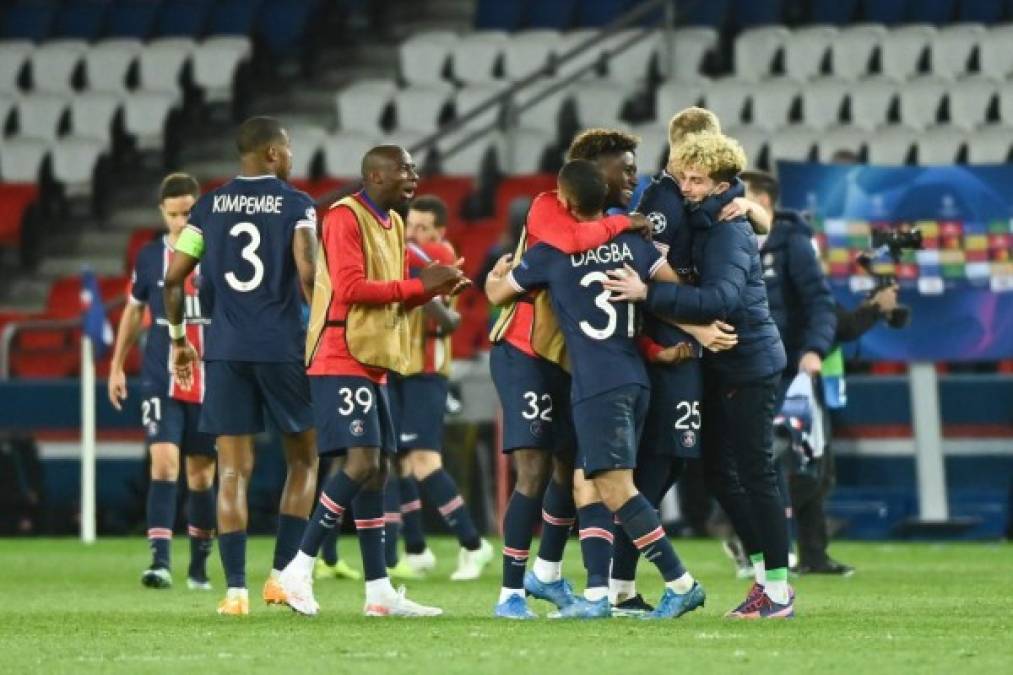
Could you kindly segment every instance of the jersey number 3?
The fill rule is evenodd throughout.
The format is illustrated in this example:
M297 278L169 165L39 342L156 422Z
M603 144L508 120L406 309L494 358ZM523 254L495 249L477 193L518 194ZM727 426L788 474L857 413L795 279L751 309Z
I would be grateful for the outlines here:
M595 297L595 305L607 315L607 324L602 328L597 328L591 325L588 321L582 320L579 325L582 331L589 337L596 340L605 340L611 337L615 333L618 318L615 306L610 300L610 291L604 290ZM604 272L595 271L586 274L581 278L580 283L582 287L589 287L594 283L604 284L609 278ZM635 326L634 303L628 303L627 319L627 331L628 337L635 337Z
M263 280L264 274L264 266L262 260L258 257L257 252L261 242L261 236L259 231L253 223L243 222L234 225L229 231L230 236L237 237L241 235L247 235L250 239L249 243L244 246L241 252L241 257L253 266L254 272L252 278L243 282L231 271L225 274L225 278L230 287L239 292L247 292L257 289Z

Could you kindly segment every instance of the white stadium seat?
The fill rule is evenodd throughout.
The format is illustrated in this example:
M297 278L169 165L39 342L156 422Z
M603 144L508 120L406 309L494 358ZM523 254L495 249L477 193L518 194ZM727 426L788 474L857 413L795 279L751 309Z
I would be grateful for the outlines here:
M562 43L563 38L559 32L548 30L531 30L514 33L505 45L504 58L504 76L513 82L525 78L547 63L550 55L554 53Z
M815 25L794 30L786 42L784 50L784 67L786 76L795 80L805 81L819 76L822 64L838 31L832 26Z
M947 81L931 76L913 78L902 86L899 93L899 110L901 123L907 126L918 129L924 129L936 124L941 104L946 95L948 85Z
M993 164L1006 163L1010 158L1011 143L1013 143L1013 127L1002 125L992 125L982 128L975 133L967 135L967 160L969 164Z
M630 132L639 137L640 141L637 152L639 169L641 174L653 174L666 165L669 149L667 123L670 116L649 123L641 124L630 127Z
M821 133L819 130L797 126L792 127L783 129L771 135L768 145L768 163L773 167L778 160L799 161L810 161Z
M14 95L0 93L0 140L2 140L3 130L9 117L15 109L17 100Z
M685 81L676 81L670 80L661 84L656 91L655 98L655 118L657 122L664 124L676 113L687 107L699 105L703 98L707 87L707 81L703 80Z
M980 40L985 34L985 27L980 24L954 24L940 29L929 45L930 54L931 72L937 76L947 78L954 78L967 72L970 60Z
M866 135L864 131L852 126L838 126L826 130L821 133L817 141L817 158L823 162L830 162L835 153L845 151L852 152L859 156L866 144Z
M966 130L971 130L985 123L989 107L999 89L999 85L996 81L986 77L971 77L952 83L949 88L948 99L950 123Z
M721 78L713 81L704 91L705 106L716 114L723 125L735 126L741 123L744 110L755 84L735 78Z
M136 138L138 148L145 150L158 150L163 147L164 141L165 124L170 113L179 103L180 96L177 92L159 91L137 91L128 96L124 103L124 129Z
M58 136L60 122L68 106L68 96L46 93L38 93L22 96L16 103L18 118L19 135L48 141L52 141Z
M951 126L935 126L922 132L918 139L918 164L923 165L950 165L956 162L961 149L966 141L965 131Z
M597 69L593 68L582 70L586 67L599 64L602 52L606 50L609 40L602 40L583 51L579 52L564 63L561 58L568 52L578 47L593 38L598 39L598 32L593 29L580 29L562 33L560 41L552 45L551 51L559 61L555 76L563 76L574 75L579 71L584 70L576 79L581 80L590 79L598 76Z
M465 36L457 40L452 47L452 68L455 79L467 84L480 84L494 81L494 71L504 52L509 38L505 32L497 31L479 31Z
M314 160L323 147L328 135L326 130L322 127L306 125L294 125L287 128L293 160L292 171L292 178L301 179L310 177Z
M117 38L98 42L85 52L84 57L87 83L90 90L117 93L124 93L128 90L126 81L129 70L144 47L138 39Z
M344 131L360 131L368 133L379 133L381 119L385 110L390 104L397 90L396 84L392 80L380 79L362 79L335 94L339 128Z
M454 96L456 117L461 117L504 90L504 86L489 83L485 84L474 84L457 90ZM502 109L502 104L490 107L473 119L464 124L464 128L473 130L497 123Z
M998 85L998 104L999 118L1002 123L1007 126L1013 126L1013 81L1006 81Z
M50 142L42 139L21 137L4 138L0 144L0 179L9 182L19 182L34 183L39 181L42 164L50 152Z
M884 26L877 24L854 24L840 30L831 45L831 56L832 72L834 76L848 80L855 80L867 74L873 54L887 34Z
M925 24L915 24L900 27L890 31L884 38L880 46L881 74L901 80L911 77L918 73L919 64L931 41L935 39L937 31L933 26Z
M701 70L707 55L716 48L718 40L718 32L711 28L699 27L691 28L681 28L667 34L666 39L670 41L672 63L665 64L669 52L664 48L659 48L659 61L662 65L662 71L669 80L673 79L685 81L701 78Z
M622 126L621 115L625 103L637 92L633 82L605 80L591 80L574 88L573 97L576 104L579 123L583 127L613 127Z
M555 134L546 132L542 130L518 128L510 131L507 135L506 143L502 147L503 156L500 157L500 163L505 172L511 174L533 174L541 171L540 163L547 149L555 143Z
M361 160L367 151L385 141L379 136L372 136L356 131L343 131L326 137L323 141L324 161L326 173L331 176L346 178L356 178L361 177Z
M88 47L87 43L81 40L54 40L42 44L33 51L31 57L32 83L34 91L66 94L73 91L73 75Z
M185 65L189 60L196 47L195 41L188 38L161 38L149 42L139 54L139 79L141 88L154 91L175 91L180 89L179 79Z
M24 66L28 62L35 47L32 42L25 40L5 40L0 42L0 93L15 93L18 88L18 79Z
M768 145L770 134L763 130L753 127L742 127L730 126L724 129L724 133L739 142L745 151L748 160L747 167L758 168L765 149Z
M427 134L437 130L442 113L446 106L452 101L454 92L452 86L446 83L412 86L397 91L394 97L397 116L397 130L417 131Z
M633 38L633 44L623 51L614 55L608 62L607 67L610 79L634 82L641 82L647 79L651 63L657 56L661 48L662 32L658 30L651 31L644 35L638 30L621 30L613 37L606 41L606 47L611 50Z
M92 193L94 169L100 158L107 150L106 144L98 139L79 137L64 137L54 144L51 151L53 178L62 183L68 196L86 196Z
M112 124L115 117L122 105L122 97L115 94L100 92L81 92L70 101L71 115L71 128L75 136L91 138L96 139L108 144L112 138Z
M745 30L735 39L734 52L735 76L739 79L754 81L762 79L770 75L776 55L790 38L790 33L786 28L779 26L765 26Z
M519 113L520 127L539 129L549 132L555 133L558 127L559 115L564 104L572 97L572 87L568 85L556 87L563 81L552 79L544 79L531 87L518 93L516 102L518 106L522 106L532 101L543 92L556 88L553 92Z
M203 90L205 102L230 102L233 94L233 84L236 72L243 62L249 60L252 54L252 45L250 39L244 36L223 36L211 36L196 46L193 52L193 82Z
M917 141L920 135L917 130L900 126L891 126L879 130L869 136L867 146L867 158L869 164L878 165L902 165L906 163L911 149Z
M873 77L853 83L850 93L851 124L863 129L872 130L887 123L889 111L900 89L900 84L894 80L883 77Z
M829 128L838 124L844 102L848 95L851 85L848 81L835 78L819 78L806 84L801 90L802 110L802 117L806 125L812 128L821 129Z
M998 79L1004 79L1013 73L1013 49L1009 49L1013 41L1013 24L1004 24L990 29L979 39L979 64L981 73Z
M463 133L450 134L439 143L439 150L441 154L441 164L443 172L450 175L466 175L473 176L479 173L487 155L491 150L496 153L498 165L502 166L503 149L505 144L503 136L499 131L481 137L454 154L449 156L442 155L463 138Z
M801 91L801 85L796 81L785 78L777 78L764 81L753 89L752 98L752 125L762 129L773 131L785 127L788 123L791 110Z
M425 85L444 82L443 72L454 45L460 38L457 34L451 31L427 31L415 34L401 43L398 50L399 54L400 73L405 82L411 85Z

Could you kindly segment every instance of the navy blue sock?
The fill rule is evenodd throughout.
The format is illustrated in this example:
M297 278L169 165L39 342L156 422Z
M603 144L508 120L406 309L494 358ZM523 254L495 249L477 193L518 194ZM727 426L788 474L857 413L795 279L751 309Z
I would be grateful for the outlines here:
M613 547L613 553L612 566L610 575L612 579L626 581L633 581L636 575L636 571L640 553L622 527L616 527L615 536Z
M149 488L147 506L147 535L153 558L151 566L169 568L171 561L171 555L170 550L176 511L177 486L175 481L151 480Z
M650 503L643 495L639 493L627 501L616 513L624 530L643 556L655 564L666 582L675 580L685 574L685 570L663 528L658 514Z
M282 571L295 556L299 549L300 542L307 527L307 519L287 514L279 514L278 526L273 559L273 569Z
M383 492L379 490L371 490L363 488L354 499L355 523L359 539L363 565L364 577L366 582L387 577L384 547L384 535Z
M391 476L387 479L384 489L384 496L383 500L385 525L384 530L384 548L386 567L391 568L398 564L398 543L401 526L401 501L398 477Z
M579 538L584 565L587 572L587 588L607 588L608 584L613 542L613 515L602 502L597 502L581 508L577 512Z
M245 571L247 535L246 531L236 531L219 535L218 539L220 555L226 577L227 588L246 588L246 575Z
M447 524L456 535L461 546L469 550L477 550L480 546L480 539L464 501L459 493L456 485L446 470L441 468L436 470L422 481L422 486L429 500L435 505Z
M361 484L354 481L342 470L331 476L321 493L316 507L306 526L299 549L310 556L316 557L327 533L335 530L343 514L361 488Z
M503 519L503 588L522 589L524 576L534 529L539 519L539 501L515 490L511 496Z
M201 491L189 490L187 499L188 531L190 542L190 561L188 573L189 578L199 581L207 581L206 562L212 550L216 524L216 505L214 488Z
M565 546L576 517L576 507L573 500L572 491L559 486L555 481L550 479L543 498L542 517L542 536L539 548L538 557L545 561L554 562L562 561Z
M413 476L399 478L399 488L401 500L400 510L402 517L402 535L404 539L406 552L412 554L422 554L426 548L426 543L422 523L422 505L419 493L418 484Z
M338 563L339 557L337 545L340 529L340 519L336 526L327 532L323 541L321 549L321 556L326 564L332 566Z

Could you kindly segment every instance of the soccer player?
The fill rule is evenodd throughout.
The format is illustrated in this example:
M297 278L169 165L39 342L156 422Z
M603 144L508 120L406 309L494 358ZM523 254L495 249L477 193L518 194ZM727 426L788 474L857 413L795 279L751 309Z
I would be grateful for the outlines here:
M646 307L657 315L684 321L726 320L735 327L739 340L735 349L705 356L704 365L704 410L709 419L703 427L703 457L708 486L726 512L757 570L757 578L745 601L729 613L740 618L781 618L793 616L793 594L787 583L788 561L787 525L772 450L772 424L780 374L786 364L784 348L769 311L756 239L745 219L719 221L716 209L704 204L707 197L728 191L747 162L740 144L720 134L704 133L687 137L673 152L672 159L683 196L693 206L689 221L694 230L691 259L700 279L700 286L655 283L649 288L630 274L609 280L604 286L613 292L613 302L646 300Z
M678 279L653 244L633 234L623 234L588 252L567 255L544 244L527 251L512 272L506 259L490 276L485 287L490 301L498 305L537 286L547 286L572 364L571 406L577 439L575 490L581 502L601 501L662 574L667 586L651 618L677 617L704 604L704 590L683 567L664 532L654 507L635 489L632 472L648 403L649 380L635 343L637 321L634 304L614 305L602 284L608 280L607 271L621 265L640 278ZM597 219L605 206L606 184L602 170L587 160L570 160L559 173L559 199L581 220ZM580 598L560 610L561 617L601 618L612 616L606 591L596 599ZM590 555L604 559L605 574L598 584L605 587L611 545ZM605 539L610 529L582 522L581 529L600 528L606 531L588 535ZM589 549L581 544L590 573Z
M141 412L151 461L147 509L148 538L153 557L151 565L142 575L141 583L150 588L169 588L171 584L170 548L177 503L176 495L181 453L184 459L188 491L187 506L190 560L186 585L192 590L211 590L205 567L215 532L215 497L213 487L215 468L214 438L197 430L205 383L199 375L196 385L184 391L171 376L169 339L162 327L166 321L162 295L159 290L177 242L200 192L198 182L188 174L174 173L163 179L159 194L159 208L166 230L165 234L144 246L138 253L127 297L128 301L120 320L108 381L108 393L112 405L119 411L127 395L124 362L129 351L139 338L146 306L150 307L157 328L149 332L143 355ZM202 307L197 287L199 269L185 281L185 329L198 353L202 350L207 308Z
M452 295L468 283L460 271L461 260L452 265L433 264L422 269L417 278L407 278L404 226L395 209L413 198L418 179L412 157L399 146L381 145L368 151L362 161L363 190L338 201L324 219L306 349L321 454L345 456L345 465L326 483L296 556L279 577L290 607L309 616L320 611L312 592L312 569L322 540L350 505L354 510L365 575L365 615L370 616L434 616L442 610L414 603L392 587L385 564L383 487L388 473L388 457L396 447L386 385L388 371L403 372L407 366L409 331L406 311L439 295Z
M447 524L456 535L461 546L457 568L449 577L456 581L477 579L494 554L492 546L479 536L471 517L453 479L443 467L440 453L451 363L450 335L460 318L438 297L423 306L412 309L409 314L410 346L407 369L402 374L392 373L389 386L401 461L407 475L400 480L400 513L389 513L391 520L408 514L413 526L405 528L406 562L412 570L425 571L432 568L435 560L425 543L421 528L418 492L412 489L417 481L422 487L427 500L435 505ZM446 226L447 207L438 197L421 195L412 202L407 214L406 230L410 274L416 275L434 260L451 266L455 260L454 252L446 242L438 241L438 225Z
M317 464L309 387L302 361L303 329L300 292L308 299L312 294L314 267L316 216L312 198L286 184L292 161L287 133L277 119L254 116L240 125L236 141L240 159L240 175L197 201L165 278L165 301L175 374L184 388L193 386L197 355L182 329L183 282L200 261L203 279L215 295L205 358L207 385L199 429L217 436L220 468L218 507L219 547L227 579L228 593L217 609L221 615L246 615L249 611L245 566L246 560L247 490L254 463L254 435L264 431L265 407L283 436L288 475L282 495L272 574L264 587L263 600L274 605L286 601L275 577L295 554L313 499Z

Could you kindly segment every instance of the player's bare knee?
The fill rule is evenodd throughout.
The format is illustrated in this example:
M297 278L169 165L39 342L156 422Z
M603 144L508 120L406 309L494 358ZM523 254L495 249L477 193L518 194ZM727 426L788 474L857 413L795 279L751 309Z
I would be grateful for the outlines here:
M627 471L608 471L595 476L593 480L601 499L610 510L615 512L629 500L637 492L633 484L631 472Z
M179 450L174 444L166 443L158 443L152 445L150 449L151 461L150 475L152 480L167 481L177 481L179 474Z
M513 453L516 473L515 490L530 498L540 498L551 472L551 460L547 452L536 450L517 450Z
M214 479L216 463L214 459L210 457L204 457L192 456L186 458L185 465L188 488L193 491L205 491L211 489Z
M362 484L366 484L374 479L382 470L385 475L386 458L382 458L378 448L353 448L348 451L343 471L354 481Z
M414 450L408 456L407 461L411 469L411 473L416 480L421 481L427 478L434 472L442 468L442 460L439 452L430 450Z

